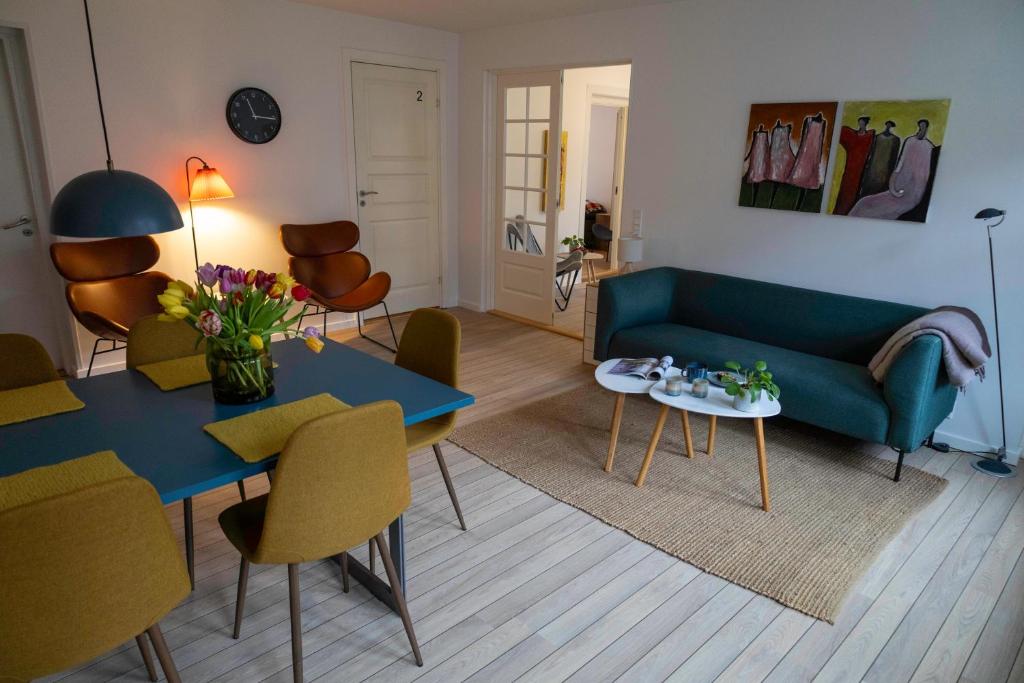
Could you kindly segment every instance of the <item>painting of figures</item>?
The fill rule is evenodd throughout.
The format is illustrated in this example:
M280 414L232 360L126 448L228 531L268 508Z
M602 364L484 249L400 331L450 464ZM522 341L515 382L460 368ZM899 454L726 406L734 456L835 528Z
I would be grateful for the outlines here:
M831 214L919 222L925 222L931 197L934 178L945 130L950 100L868 101L844 101L839 141L828 206Z
M739 206L788 210L817 213L821 210L832 135L838 102L803 102L752 104L745 144L745 153L739 200Z

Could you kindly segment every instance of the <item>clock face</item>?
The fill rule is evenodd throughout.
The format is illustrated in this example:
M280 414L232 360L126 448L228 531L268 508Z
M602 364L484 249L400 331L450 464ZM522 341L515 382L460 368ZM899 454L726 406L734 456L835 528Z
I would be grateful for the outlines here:
M238 90L230 96L227 106L227 122L232 131L243 141L254 144L264 144L274 139L281 130L281 114L279 106L272 96L258 88L246 87Z

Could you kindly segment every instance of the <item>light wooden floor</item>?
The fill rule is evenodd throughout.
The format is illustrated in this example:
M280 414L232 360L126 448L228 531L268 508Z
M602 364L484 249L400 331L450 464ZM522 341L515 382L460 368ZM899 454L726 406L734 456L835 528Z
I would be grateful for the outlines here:
M358 587L343 595L336 569L324 562L303 565L301 576L306 678L328 681L657 681L944 681L999 682L1024 680L1024 477L998 481L972 471L969 456L918 451L909 463L948 478L948 489L893 540L854 589L835 626L819 622L687 565L547 496L449 444L444 448L470 530L460 532L430 451L411 457L414 499L406 519L410 607L427 666L414 666L400 621ZM221 535L215 519L220 510L238 500L234 485L195 499L198 585L194 594L161 622L184 681L291 681L286 572L283 567L253 567L241 640L230 639L238 557ZM462 418L473 420L591 380L590 370L578 364L579 342L487 315L455 310L464 324L464 387L479 400ZM145 680L134 643L88 665L65 680ZM168 516L180 536L181 506L171 504ZM246 482L253 493L266 489L265 478ZM375 347L359 339L353 345L377 354Z

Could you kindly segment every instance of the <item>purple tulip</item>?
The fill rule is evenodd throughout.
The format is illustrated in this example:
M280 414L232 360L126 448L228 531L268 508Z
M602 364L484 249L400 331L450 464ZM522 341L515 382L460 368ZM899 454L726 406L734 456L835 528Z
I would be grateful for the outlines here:
M197 276L201 284L211 287L217 282L218 277L215 268L211 263L207 262L196 271Z
M226 268L221 274L219 279L221 292L226 294L236 291L242 291L246 288L245 281L245 271L241 269L236 269Z
M313 326L308 326L303 330L302 335L306 338L314 337L319 339L320 335L319 329Z

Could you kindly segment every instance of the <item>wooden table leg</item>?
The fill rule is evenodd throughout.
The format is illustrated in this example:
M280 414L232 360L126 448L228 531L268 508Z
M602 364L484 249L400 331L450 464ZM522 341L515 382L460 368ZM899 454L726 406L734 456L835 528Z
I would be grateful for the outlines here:
M660 410L642 466L635 481L635 486L641 487L643 484L650 466L653 456L660 439L669 410L667 405L661 404Z
M767 513L770 509L770 502L768 489L767 470L766 453L763 424L762 418L758 417L754 419L755 432L757 444L758 464L762 502L762 509Z
M613 464L620 427L625 397L625 394L619 393L616 397L610 430L610 438L608 452L604 469L605 472L612 472Z
M694 457L694 454L692 442L692 436L688 414L687 410L681 410L681 414L686 450L686 456L691 459Z
M717 420L717 415L709 415L709 428L707 446L707 453L709 457L713 456L716 432Z

